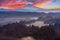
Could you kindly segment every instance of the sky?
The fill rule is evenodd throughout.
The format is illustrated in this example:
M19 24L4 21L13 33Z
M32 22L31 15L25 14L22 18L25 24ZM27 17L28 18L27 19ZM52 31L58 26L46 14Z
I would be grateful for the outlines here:
M25 6L29 5L28 6L30 5L40 9L43 8L41 9L52 10L60 10L60 0L0 0L0 9L2 9L2 8L6 10L14 10L24 8L29 9L31 9ZM36 9L35 8L35 10L36 10Z

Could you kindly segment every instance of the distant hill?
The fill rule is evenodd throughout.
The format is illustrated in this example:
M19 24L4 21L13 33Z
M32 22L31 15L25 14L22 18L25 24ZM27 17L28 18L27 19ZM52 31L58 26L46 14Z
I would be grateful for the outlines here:
M38 17L44 15L48 15L43 12L25 12L13 11L0 11L0 16L4 15L6 17L7 15L7 17L11 16L9 17L16 16L14 17L19 16L19 17L23 16L23 17L27 16L30 17L28 16L33 17Z
M46 19L45 24L52 24L56 23L56 24L60 23L60 19L58 18L54 19L47 20Z
M12 21L14 22L18 20L18 21L21 20L19 18L24 18L25 20L29 20L28 23L34 22L33 21L47 21L47 20L60 19L60 12L49 12L49 13L45 13L45 12L19 12L19 11L0 11L0 24L1 22L6 22L6 20L8 20L10 23ZM29 18L34 18L34 17L37 17L37 19L36 20L32 20L30 21L30 19ZM11 18L14 18L14 19L11 20ZM15 20L15 18L18 18L18 19ZM9 18L9 19L5 19L5 18ZM26 18L26 19L25 18ZM11 20L11 21L10 21ZM14 21L13 21L14 20Z
M25 12L13 11L0 11L0 19L2 17L6 18L4 17L38 17L38 20L45 20L49 19L60 18L60 12L54 12L56 13L51 12L47 13L43 12Z
M40 21L44 20L43 21L47 20L56 19L60 19L60 13L58 12L54 13L50 12L51 13L45 14L41 16L36 20Z

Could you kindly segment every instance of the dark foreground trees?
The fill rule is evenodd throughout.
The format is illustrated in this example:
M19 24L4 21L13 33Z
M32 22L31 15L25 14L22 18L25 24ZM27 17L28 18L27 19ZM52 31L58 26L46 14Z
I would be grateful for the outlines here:
M41 39L46 40L55 40L56 34L53 28L52 27L54 26L44 26L40 28L37 26L31 25L33 26L27 26L22 23L11 23L13 24L8 24L3 26L3 27L0 28L0 37L3 37L1 38L6 37L18 38L27 37L25 36L30 36L36 39L37 40L43 40ZM12 40L12 39L11 38L11 40ZM15 40L15 39L14 38L14 40Z

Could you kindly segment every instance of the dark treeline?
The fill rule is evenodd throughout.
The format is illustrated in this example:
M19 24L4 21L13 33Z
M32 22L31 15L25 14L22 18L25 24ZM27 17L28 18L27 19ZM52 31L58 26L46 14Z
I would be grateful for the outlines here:
M56 25L52 26L54 25L44 26L40 28L37 26L32 25L28 26L27 27L24 23L20 22L22 23L14 23L5 25L1 27L0 28L0 40L18 40L15 38L20 38L28 36L30 36L36 39L37 40L60 40L59 36L58 38L57 36L57 33L55 32L53 27Z

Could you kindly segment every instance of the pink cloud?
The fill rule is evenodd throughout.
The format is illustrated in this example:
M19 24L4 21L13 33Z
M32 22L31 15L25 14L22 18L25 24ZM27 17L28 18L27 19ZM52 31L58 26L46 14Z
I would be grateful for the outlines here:
M40 8L52 2L52 0L19 0L21 1L17 0L19 1L15 0L1 0L0 5L0 7L9 7L7 8L3 8L9 10L14 10L18 8L22 8L26 6L27 4L27 3L32 2L33 4L31 5L39 8ZM26 2L26 1L27 1L28 2Z

